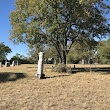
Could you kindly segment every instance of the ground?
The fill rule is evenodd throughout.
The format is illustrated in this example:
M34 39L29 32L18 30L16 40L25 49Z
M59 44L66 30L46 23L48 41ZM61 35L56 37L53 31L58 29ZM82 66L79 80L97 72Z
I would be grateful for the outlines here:
M42 80L37 79L33 76L37 73L37 65L20 65L22 66L8 67L0 67L0 110L110 110L110 73L109 71L105 72L79 72L75 74L61 73L57 73L51 72L51 66L53 65L44 65L44 72L46 76L46 79L40 79ZM110 65L91 65L92 68L93 67L110 67ZM76 65L76 67L89 67L90 65ZM70 66L75 66L73 65L67 65Z

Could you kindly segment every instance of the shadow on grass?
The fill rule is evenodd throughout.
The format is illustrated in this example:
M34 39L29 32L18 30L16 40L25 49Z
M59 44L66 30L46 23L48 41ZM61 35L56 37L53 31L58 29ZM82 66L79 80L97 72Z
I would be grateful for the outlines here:
M90 72L90 71L94 72L98 72L102 74L110 74L110 67L104 67L106 68L101 67L103 68L95 67L97 68L90 68L92 69L88 68L72 68L72 73L83 72Z
M7 72L4 72L0 73L0 84L2 82L15 81L19 79L22 79L26 77L26 74L24 73L15 73Z
M60 77L71 76L69 75L55 75L57 76L45 77L45 79L49 78L53 78Z
M110 68L108 67L106 68L100 68L92 69L93 71L98 72L104 75L105 74L110 74Z
M35 67L25 67L28 68L37 68L37 66Z

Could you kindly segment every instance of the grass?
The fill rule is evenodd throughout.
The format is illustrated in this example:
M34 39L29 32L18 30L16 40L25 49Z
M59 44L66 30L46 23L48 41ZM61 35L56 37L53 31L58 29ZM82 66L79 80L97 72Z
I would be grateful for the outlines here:
M53 65L45 65L44 72L46 76L46 79L40 79L42 80L37 79L33 76L37 73L37 66L35 65L20 65L22 66L10 67L4 67L0 68L0 110L110 110L110 73L108 70L106 74L102 71L101 73L93 72L81 72L74 74L63 73L59 73L51 72L51 66ZM109 65L91 65L91 69L92 68L106 68L110 67ZM90 65L76 65L77 68L82 68L82 67L86 68L90 66ZM75 65L67 65L72 67Z

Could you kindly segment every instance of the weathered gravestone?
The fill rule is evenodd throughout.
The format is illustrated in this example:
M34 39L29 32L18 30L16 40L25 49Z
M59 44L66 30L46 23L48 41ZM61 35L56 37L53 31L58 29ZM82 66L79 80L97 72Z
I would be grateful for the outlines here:
M0 62L0 67L2 67L2 62Z
M47 64L54 64L54 58L47 58L46 61Z
M15 66L15 61L13 61L11 66Z
M39 54L38 67L37 74L35 74L35 78L36 77L40 79L44 79L45 78L45 74L43 72L43 64L44 56L44 52L39 52Z
M19 66L20 64L18 60L17 61L16 65Z
M5 67L10 67L10 62L5 62Z

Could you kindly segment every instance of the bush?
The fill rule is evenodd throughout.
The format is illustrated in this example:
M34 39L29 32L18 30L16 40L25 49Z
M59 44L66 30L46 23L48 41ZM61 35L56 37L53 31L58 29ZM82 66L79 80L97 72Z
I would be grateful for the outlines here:
M66 65L60 64L57 65L53 67L52 66L52 71L55 72L59 72L59 73L63 72L67 73L65 72L70 73L72 73L72 69L70 67L66 67Z

